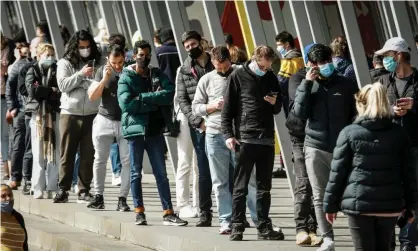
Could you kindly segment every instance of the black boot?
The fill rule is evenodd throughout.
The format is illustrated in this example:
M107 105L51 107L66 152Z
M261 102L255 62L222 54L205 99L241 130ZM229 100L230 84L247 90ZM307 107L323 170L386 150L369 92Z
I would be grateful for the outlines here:
M243 239L243 233L245 230L244 224L233 224L231 234L229 239L231 240L229 241L242 241Z
M259 225L258 228L258 239L261 240L284 240L284 235L281 231L277 231L273 230L273 226L271 222L267 223L264 223Z
M196 223L196 227L211 227L212 225L212 213L210 212L202 212L200 216L200 220Z

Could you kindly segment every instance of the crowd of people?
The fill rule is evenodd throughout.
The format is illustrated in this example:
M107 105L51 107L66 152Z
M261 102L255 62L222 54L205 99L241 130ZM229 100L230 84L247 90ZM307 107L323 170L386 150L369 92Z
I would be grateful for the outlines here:
M112 184L120 187L116 211L132 211L126 200L131 189L136 225L147 225L145 205L142 192L142 176L144 152L148 154L162 205L164 225L187 226L186 218L200 218L195 227L212 227L213 209L211 194L215 194L221 235L229 235L230 241L241 241L246 228L251 226L246 217L247 205L260 240L281 240L285 238L280 228L274 225L270 217L272 179L278 171L274 171L275 143L274 115L284 112L291 139L295 177L294 200L296 244L317 246L319 251L335 251L333 225L339 211L347 215L355 250L379 251L394 250L396 223L401 229L399 237L401 251L415 250L418 237L415 215L418 191L417 181L418 133L418 71L410 65L410 46L400 37L390 38L373 58L372 82L359 89L347 42L344 37L336 37L329 46L317 43L306 46L302 55L290 33L284 31L276 36L277 50L265 45L256 46L249 59L244 50L234 45L231 34L225 34L225 45L212 45L196 31L187 31L178 39L189 55L181 63L171 28L158 29L154 35L154 47L146 40L133 39L133 49L128 51L125 37L120 34L108 34L102 19L99 23L100 33L95 37L86 30L77 31L71 37L64 26L60 26L65 48L64 56L57 61L46 21L37 24L36 36L29 45L24 35L13 40L1 36L1 152L6 184L1 186L2 237L4 220L20 225L22 236L17 245L27 246L27 237L22 216L13 210L13 191L22 185L22 193L38 199L52 199L52 203L68 203L70 190L78 195L77 201L93 209L105 209L104 195L107 164L110 156L113 176ZM178 151L176 178L176 203L179 214L175 213L165 164L166 146L165 137L176 138ZM193 201L190 200L190 176L193 172ZM152 53L156 53L158 65L150 65ZM2 246L12 245L2 240Z

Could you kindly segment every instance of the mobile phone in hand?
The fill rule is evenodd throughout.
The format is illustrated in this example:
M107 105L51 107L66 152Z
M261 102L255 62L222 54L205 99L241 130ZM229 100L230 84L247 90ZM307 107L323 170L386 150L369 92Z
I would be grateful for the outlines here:
M266 95L272 97L275 96L276 96L280 93L278 92L272 92L271 90L271 92Z
M87 66L90 67L94 67L95 61L96 60L90 60L87 62Z

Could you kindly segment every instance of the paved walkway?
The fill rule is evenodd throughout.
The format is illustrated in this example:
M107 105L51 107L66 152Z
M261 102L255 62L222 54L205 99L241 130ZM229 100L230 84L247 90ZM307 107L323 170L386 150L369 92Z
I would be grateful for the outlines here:
M296 247L295 242L295 234L293 216L293 204L288 185L286 179L273 179L271 217L274 223L282 228L285 235L285 241L257 241L256 228L246 229L243 242L230 242L227 236L218 235L218 222L216 217L213 221L213 228L194 228L197 219L189 219L188 227L167 227L162 225L162 209L153 175L143 175L143 192L147 218L149 226L134 226L134 214L130 212L124 213L115 211L119 188L111 186L111 173L109 164L104 198L106 205L106 210L94 210L86 208L86 204L77 204L75 195L71 193L70 202L66 204L54 204L49 200L36 200L28 196L23 196L20 191L15 192L16 201L15 206L17 210L39 216L85 230L156 250L173 251L200 250L198 251L215 250L230 251L253 250L261 251L274 250L292 251L303 250L317 250L312 247ZM353 250L345 216L341 216L336 220L335 231L337 250L342 251ZM173 202L175 206L175 183L171 165L168 161L167 168L169 176ZM128 202L129 206L134 207L130 196ZM215 215L217 216L215 202L213 198Z

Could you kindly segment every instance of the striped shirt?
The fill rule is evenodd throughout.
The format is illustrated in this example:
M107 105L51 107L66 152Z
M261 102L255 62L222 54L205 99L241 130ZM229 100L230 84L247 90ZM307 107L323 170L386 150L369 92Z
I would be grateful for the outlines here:
M2 251L19 251L23 250L24 243L26 238L24 229L21 226L17 220L13 215L6 213L1 212L1 227L0 244L1 242L0 249Z

